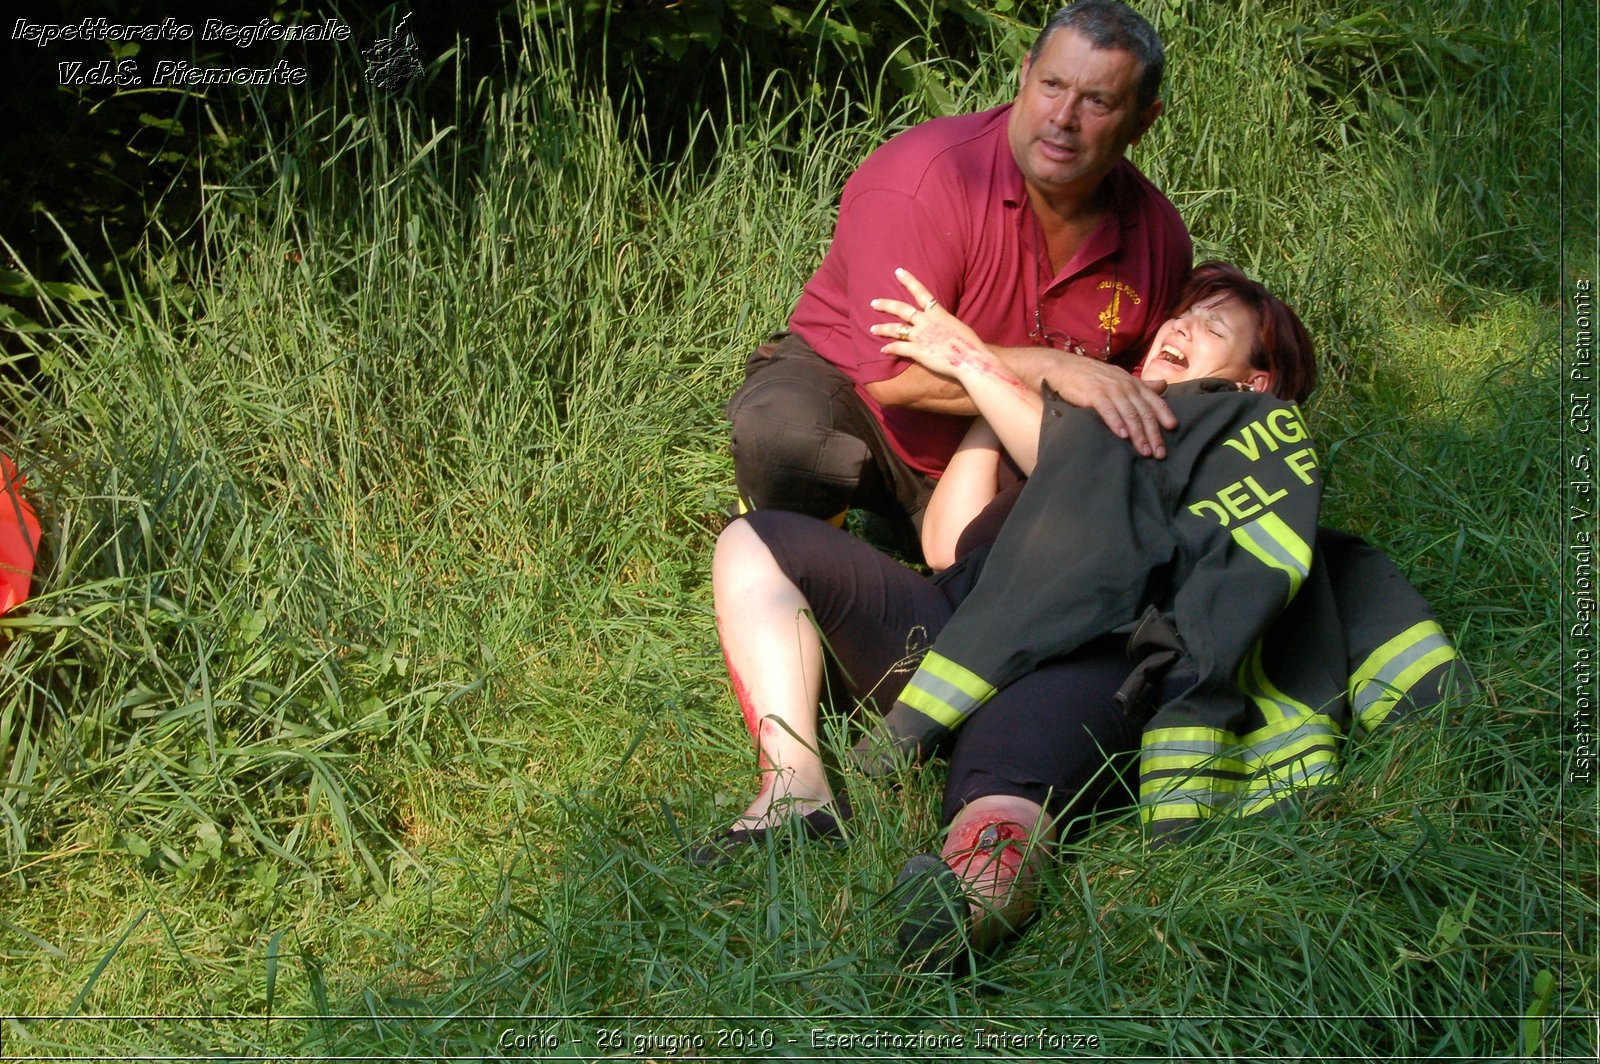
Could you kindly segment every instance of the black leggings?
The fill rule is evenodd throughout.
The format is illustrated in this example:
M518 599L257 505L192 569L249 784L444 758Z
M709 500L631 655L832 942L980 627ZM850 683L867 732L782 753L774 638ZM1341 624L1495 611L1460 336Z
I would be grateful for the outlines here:
M1121 637L1105 637L1045 665L1005 687L963 724L945 750L950 766L943 804L943 820L948 824L966 803L986 795L1010 795L1033 801L1068 823L1101 805L1131 801L1123 775L1138 749L1140 731L1112 697L1130 671ZM828 645L848 695L870 703L881 713L888 710L957 605L936 582L897 562L852 536L812 517L764 509L743 517L773 554L781 570L802 592Z

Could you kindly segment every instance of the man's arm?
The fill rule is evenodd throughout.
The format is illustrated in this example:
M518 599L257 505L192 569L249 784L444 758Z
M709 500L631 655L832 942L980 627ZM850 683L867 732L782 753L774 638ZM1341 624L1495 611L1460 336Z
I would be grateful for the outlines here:
M1159 393L1165 383L1147 384L1122 369L1089 357L1047 348L990 348L965 325L938 305L930 291L910 272L897 268L896 275L915 303L883 298L871 300L871 309L900 317L901 323L876 323L870 331L891 341L881 352L916 360L895 376L865 384L868 393L878 404L969 416L981 410L941 348L954 342L962 351L996 357L1025 390L1036 396L1045 382L1059 395L1075 406L1094 410L1115 435L1130 442L1141 455L1163 458L1167 452L1160 430L1177 428L1177 422ZM933 365L924 365L928 355L938 353ZM920 354L910 341L929 347ZM990 415L998 430L1002 423Z
M869 395L883 407L905 407L917 410L963 416L977 415L977 407L962 385L953 378L935 373L916 363L912 363L896 376L868 383L864 386Z
M1129 441L1142 456L1164 458L1167 453L1161 430L1175 430L1177 421L1160 394L1166 382L1146 383L1121 368L1091 357L1045 348L991 348L1024 383L1035 389L1046 383L1064 399L1076 407L1093 409L1116 436Z
M1177 423L1160 394L1165 382L1145 383L1122 369L1096 359L1047 348L990 348L1021 381L1035 392L1044 382L1074 406L1094 409L1109 429L1119 437L1129 441L1141 455L1163 458L1167 454L1161 430L1175 430ZM868 383L864 388L881 405L965 416L977 415L979 409L960 382L914 363L894 377Z

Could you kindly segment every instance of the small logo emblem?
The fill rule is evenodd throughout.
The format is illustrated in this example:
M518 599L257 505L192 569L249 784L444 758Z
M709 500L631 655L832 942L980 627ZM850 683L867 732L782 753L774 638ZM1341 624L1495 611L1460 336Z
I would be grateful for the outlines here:
M1120 314L1122 296L1126 295L1135 306L1140 305L1142 300L1138 293L1129 285L1120 281L1103 281L1098 285L1098 289L1111 289L1111 300L1099 316L1099 326L1109 334L1115 332L1122 322Z

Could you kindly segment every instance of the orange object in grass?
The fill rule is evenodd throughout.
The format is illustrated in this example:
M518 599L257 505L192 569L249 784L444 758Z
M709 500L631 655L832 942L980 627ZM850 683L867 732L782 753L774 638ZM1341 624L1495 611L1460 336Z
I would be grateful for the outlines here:
M0 453L0 533L0 615L8 612L28 597L40 536L40 526L34 510L20 492L25 480L8 457Z

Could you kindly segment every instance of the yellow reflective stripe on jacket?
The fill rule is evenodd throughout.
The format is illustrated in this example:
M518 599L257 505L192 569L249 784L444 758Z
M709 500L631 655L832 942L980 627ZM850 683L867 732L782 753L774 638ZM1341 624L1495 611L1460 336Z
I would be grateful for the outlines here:
M1245 762L1237 758L1218 753L1203 754L1161 755L1144 751L1139 765L1142 773L1175 773L1187 770L1193 771L1200 770L1218 773L1231 773L1241 777L1251 771ZM1236 743L1229 748L1236 749Z
M1294 784L1336 771L1337 730L1329 719L1323 716L1275 737L1265 748L1241 743L1230 744L1229 753L1179 756L1141 756L1140 800L1186 786L1202 786L1215 790L1247 794Z
M1240 666L1236 678L1236 682L1241 691L1255 703L1268 723L1311 716L1314 712L1310 707L1284 693L1273 684L1267 676L1262 661L1262 644L1258 640Z
M1313 714L1308 717L1269 725L1239 739L1241 749L1240 757L1246 768L1246 775L1252 778L1264 771L1272 771L1275 767L1312 757L1315 751L1319 760L1324 753L1329 763L1333 760L1340 736L1336 723L1325 714Z
M1157 729L1147 733L1141 746L1139 802L1146 821L1196 818L1214 815L1227 804L1244 816L1264 812L1303 788L1330 784L1338 779L1336 745L1340 733L1336 723L1327 715L1308 711L1302 716L1274 721L1242 738L1224 730L1203 728Z
M946 728L953 729L996 693L996 689L981 677L952 660L930 650L897 700L918 711Z
M1189 801L1176 801L1157 805L1141 805L1142 820L1147 823L1170 820L1200 820L1209 818L1215 815L1209 804Z
M1435 620L1426 620L1410 627L1375 649L1353 674L1349 686L1351 704L1360 726L1368 731L1381 724L1414 684L1434 669L1456 658L1455 649Z
M1225 752L1237 750L1238 740L1231 732L1203 727L1149 729L1142 735L1140 760L1141 796L1148 792L1152 785L1157 789L1183 777L1166 774L1152 781L1147 778L1153 773L1178 773L1213 768L1219 771L1244 772L1244 764L1237 759L1225 757Z
M1245 770L1239 758L1228 756L1238 751L1238 738L1228 731L1200 726L1148 729L1141 738L1139 802L1149 816L1151 810L1169 810L1177 806L1189 806L1200 800L1208 804L1222 800L1230 794L1238 776ZM1178 814L1163 812L1163 816Z
M1282 746L1275 752L1271 762L1257 761L1254 771L1242 782L1241 789L1247 795L1269 790L1274 791L1332 781L1337 773L1336 753L1330 744L1334 741L1334 731L1329 727L1297 735L1293 741Z
M1293 599L1310 571L1313 554L1311 546L1280 517L1273 513L1267 513L1253 521L1233 530L1231 534L1235 542L1266 565L1284 572L1289 580L1289 589L1285 603Z
M1232 733L1224 730L1197 725L1186 727L1149 727L1143 733L1141 746L1146 749L1158 746L1173 745L1196 746L1207 743L1225 741L1230 745L1236 744L1237 740Z
M1311 788L1333 785L1339 778L1339 769L1330 756L1324 755L1317 758L1318 763L1299 764L1290 774L1277 776L1254 787L1241 796L1239 814L1244 816L1259 815Z

